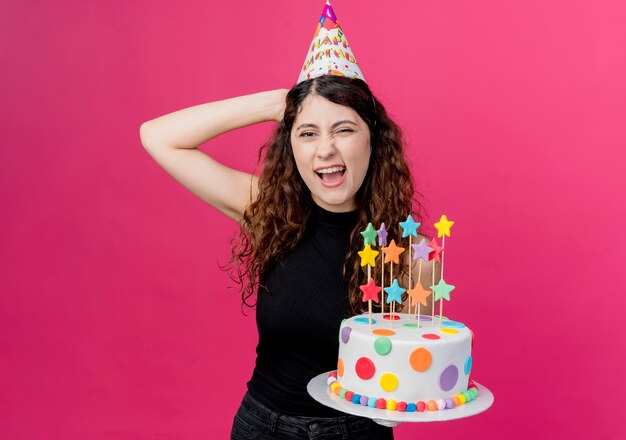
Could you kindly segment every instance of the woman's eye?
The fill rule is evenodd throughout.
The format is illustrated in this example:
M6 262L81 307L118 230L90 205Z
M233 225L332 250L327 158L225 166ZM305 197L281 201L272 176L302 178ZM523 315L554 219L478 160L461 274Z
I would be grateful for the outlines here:
M298 136L303 137L311 137L316 135L316 133L314 132L303 132ZM336 132L337 133L350 133L354 131L354 130L347 128L343 129L341 129Z

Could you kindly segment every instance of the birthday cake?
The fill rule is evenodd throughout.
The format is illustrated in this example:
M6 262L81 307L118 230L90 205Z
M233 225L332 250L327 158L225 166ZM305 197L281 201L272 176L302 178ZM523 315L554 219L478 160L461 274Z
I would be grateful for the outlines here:
M435 225L444 241L440 247L434 238L429 244L424 240L414 246L410 237L418 237L417 228L421 225L408 216L406 222L399 223L404 231L402 237L409 237L410 261L419 260L418 278L414 287L410 277L408 290L400 287L397 279L393 279L393 264L400 264L399 256L406 250L393 242L387 247L387 235L384 223L377 232L370 223L363 233L365 249L359 253L362 266L367 266L368 283L362 286L363 300L369 303L369 313L352 317L343 321L340 327L337 370L329 373L327 383L331 392L351 403L375 408L402 412L447 410L468 403L478 396L478 388L471 381L473 334L465 324L442 317L443 299L450 300L450 292L455 288L443 280L443 252L445 248L445 236L450 236L450 227L454 224L444 216ZM372 267L376 267L378 253L380 266L381 286L385 286L385 263L390 263L388 287L378 287L372 277ZM432 265L431 291L422 286L421 276L423 263ZM429 296L432 301L440 300L440 315L434 315L435 303L431 303L432 315L421 315L421 305L427 306ZM380 291L382 304L389 303L389 313L372 313L372 301L378 304ZM435 265L438 261L441 275L439 282L434 283ZM395 313L395 304L400 304L411 313ZM377 236L380 252L374 251Z
M343 321L340 330L340 344L337 370L329 374L328 383L333 393L353 403L381 409L404 411L416 411L449 409L473 400L477 394L476 386L469 383L472 361L471 351L472 333L469 328L460 322L443 319L440 327L439 317L420 316L419 327L414 315L396 314L392 329L389 319L383 319L382 313L372 314L372 327L370 328L368 315L355 316Z

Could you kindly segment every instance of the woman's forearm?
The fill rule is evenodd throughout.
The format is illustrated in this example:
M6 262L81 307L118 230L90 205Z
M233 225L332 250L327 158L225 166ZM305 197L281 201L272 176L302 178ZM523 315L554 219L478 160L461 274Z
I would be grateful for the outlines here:
M188 149L195 148L209 140L231 130L266 121L274 120L281 121L284 111L287 89L276 89L203 104L183 109L146 122L141 127L141 138L144 146L165 146Z

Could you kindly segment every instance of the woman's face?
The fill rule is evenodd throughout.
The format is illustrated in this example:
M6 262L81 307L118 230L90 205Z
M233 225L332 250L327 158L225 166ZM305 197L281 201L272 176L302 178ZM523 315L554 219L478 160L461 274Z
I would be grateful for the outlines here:
M370 145L370 134L368 126L352 108L336 104L318 95L309 95L304 99L291 131L291 143L298 170L309 190L315 203L326 210L334 212L346 212L356 209L356 195L366 176L371 152Z

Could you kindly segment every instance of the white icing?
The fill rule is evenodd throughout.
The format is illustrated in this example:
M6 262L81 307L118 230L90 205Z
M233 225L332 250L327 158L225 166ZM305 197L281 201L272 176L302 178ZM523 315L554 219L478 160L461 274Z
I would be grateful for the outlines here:
M411 402L445 399L467 390L469 375L465 374L465 364L471 353L471 334L468 327L454 328L458 333L450 335L440 331L439 319L435 318L434 323L429 321L420 321L421 328L408 328L403 325L407 323L417 323L413 315L397 314L402 319L394 321L393 328L390 320L384 320L379 312L371 316L376 320L376 324L356 322L356 318L370 317L366 314L349 318L342 322L339 337L340 344L339 357L344 362L344 376L338 376L338 381L343 388L364 396ZM425 372L414 371L409 360L411 352L420 347L427 349L433 357L430 366ZM371 333L377 329L386 329L394 331L396 335L386 336L391 340L392 348L388 355L380 355L375 351L374 344L375 340L382 336ZM374 376L367 380L360 379L355 370L356 361L363 356L372 360L376 368ZM455 385L449 390L442 390L439 383L441 373L450 365L455 365L458 371L458 378ZM387 392L380 386L380 378L385 373L393 373L398 379L398 386L395 390ZM351 327L348 343L344 343L341 338L341 330L347 326ZM423 334L436 334L441 339L433 340L422 338Z

